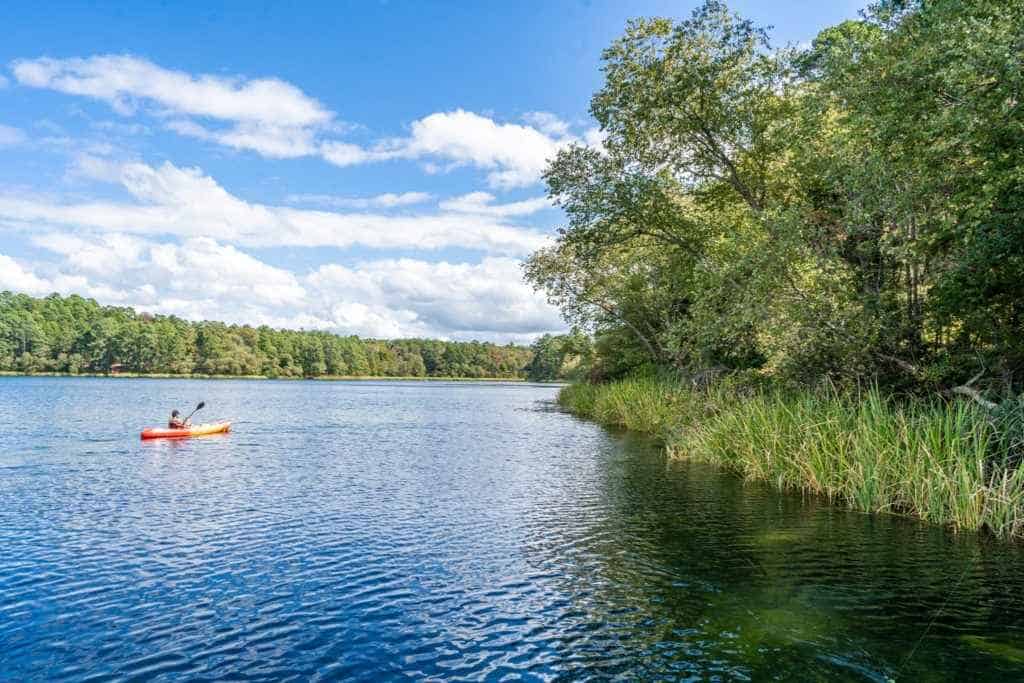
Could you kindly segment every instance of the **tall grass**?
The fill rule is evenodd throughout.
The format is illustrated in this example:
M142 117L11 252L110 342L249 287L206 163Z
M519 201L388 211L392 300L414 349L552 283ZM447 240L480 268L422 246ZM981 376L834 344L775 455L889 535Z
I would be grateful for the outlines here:
M778 390L742 391L723 385L701 392L670 380L639 378L601 385L577 384L563 388L558 401L572 412L600 422L650 434L662 440L670 454L717 464L750 479L769 481L778 487L816 493L860 511L909 514L957 529L987 529L1002 537L1024 537L1024 468L1016 467L993 421L981 409L964 402L898 402L873 389L847 394L835 391L789 392Z

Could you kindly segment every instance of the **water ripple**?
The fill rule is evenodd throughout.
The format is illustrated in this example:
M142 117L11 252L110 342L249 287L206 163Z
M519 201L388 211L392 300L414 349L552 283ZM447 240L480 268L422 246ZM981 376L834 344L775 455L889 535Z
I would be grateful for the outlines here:
M527 386L267 382L125 381L0 378L0 414L26 416L23 430L0 438L0 679L53 681L250 680L692 680L875 680L939 677L1003 680L1024 675L1024 583L1020 549L947 534L912 521L847 513L818 500L777 494L698 465L666 461L650 443L605 432L553 409L553 388ZM244 415L235 432L220 439L139 443L138 428L199 397L223 415ZM123 415L100 413L114 392L125 401ZM929 628L906 669L899 666Z

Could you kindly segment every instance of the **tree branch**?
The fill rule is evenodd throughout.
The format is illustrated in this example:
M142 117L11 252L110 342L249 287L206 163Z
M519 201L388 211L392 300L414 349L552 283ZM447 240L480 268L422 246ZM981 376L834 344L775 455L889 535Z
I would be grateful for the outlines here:
M971 386L983 376L984 372L984 368L964 384L953 388L949 391L952 393L969 397L983 407L989 410L996 408L998 404L987 399L976 389Z

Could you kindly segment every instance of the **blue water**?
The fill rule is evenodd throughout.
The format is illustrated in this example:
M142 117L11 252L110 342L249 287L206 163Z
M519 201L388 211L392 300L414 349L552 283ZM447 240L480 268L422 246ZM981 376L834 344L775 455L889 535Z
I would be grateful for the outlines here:
M898 518L862 515L743 482L712 468L669 460L643 440L611 433L556 410L552 386L378 382L308 382L2 378L0 387L0 680L607 680L1007 680L1024 678L1024 555L1019 548ZM140 427L161 424L172 407L187 409L202 399L208 406L196 418L236 420L232 434L182 441L139 442Z

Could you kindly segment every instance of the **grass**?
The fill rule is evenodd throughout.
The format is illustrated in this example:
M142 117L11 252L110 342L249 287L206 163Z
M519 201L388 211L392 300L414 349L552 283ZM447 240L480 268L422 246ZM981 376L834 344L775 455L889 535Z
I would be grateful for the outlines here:
M899 402L872 389L846 394L833 390L810 392L771 390L745 391L726 384L701 392L665 379L637 378L602 385L578 384L562 388L558 402L574 413L606 424L646 433L661 440L671 455L720 465L748 479L768 481L780 488L819 494L851 508L867 512L908 514L956 529L985 529L1001 537L1024 537L1024 468L1016 467L996 424L982 409L966 402L920 401Z

